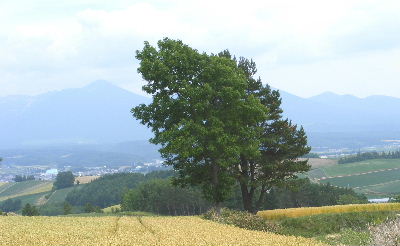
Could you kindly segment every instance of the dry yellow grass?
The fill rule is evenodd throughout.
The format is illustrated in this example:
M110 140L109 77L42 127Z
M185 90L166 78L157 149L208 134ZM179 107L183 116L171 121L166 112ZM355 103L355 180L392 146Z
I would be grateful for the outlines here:
M335 213L358 212L384 211L400 211L400 203L383 203L379 204L361 204L339 205L332 206L314 207L294 208L260 211L256 214L266 219L279 219L289 217L287 218L292 218L313 215L320 214Z
M241 245L245 246L260 245L325 245L312 239L274 234L257 231L252 231L204 220L197 217L32 217L10 216L8 217L0 217L0 239L1 245L25 246L70 245L90 246L99 245L113 245L124 246L147 245L170 246L175 245L179 246L208 245L228 246Z
M337 163L338 161L334 159L330 159L312 158L299 158L300 160L304 160L308 159L308 164L311 165L312 169L317 168L330 166L337 165Z
M79 176L81 177L76 177L75 180L75 184L78 180L80 184L85 184L90 182L100 177L101 176Z
M121 208L120 204L115 205L111 206L110 206L103 209L102 208L103 212L107 213L111 213L114 208L114 210L116 209L120 210Z

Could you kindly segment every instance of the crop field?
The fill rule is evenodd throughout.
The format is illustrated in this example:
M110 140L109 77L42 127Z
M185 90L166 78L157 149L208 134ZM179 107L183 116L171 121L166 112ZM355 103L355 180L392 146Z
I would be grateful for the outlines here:
M225 245L229 246L240 245L246 246L257 245L324 245L312 239L292 236L286 236L257 231L252 231L204 220L197 217L96 217L34 217L6 216L0 218L0 242L4 245L33 246L60 245L78 245L82 246L107 245L122 245L126 246L147 245L169 246L174 245L182 246L203 245Z
M256 214L266 219L270 219L272 220L276 219L289 218L293 218L321 214L343 213L350 212L362 212L385 211L400 211L400 203L383 203L379 204L361 204L339 205L332 206L314 207L291 208L285 209L278 209L272 210L260 211Z
M321 183L329 183L333 185L344 187L351 187L349 188L367 186L390 182L400 179L400 169L396 169L394 170L389 170L359 175L345 176L341 177L337 177L320 180Z
M100 177L101 176L79 176L81 177L76 177L75 180L75 184L78 180L80 184L85 184L90 182Z
M353 188L358 192L363 193L370 197L386 197L392 194L400 193L400 159L376 159L372 160L368 160L359 162L344 164L340 164L328 166L324 166L310 170L306 175L308 177L316 182L323 183L329 183L336 186Z
M52 182L46 181L24 181L26 182L10 183L6 184L0 187L0 201L20 196L35 194L50 191L52 188Z
M398 194L400 190L400 180L395 180L389 182L376 184L374 185L364 186L357 188L353 189L357 192L366 194L371 196L376 195L377 195L377 197L387 196L389 194Z
M386 169L400 168L400 159L373 159L375 160L370 160L352 163L343 164L339 164L334 166L321 167L321 168L327 176L334 176L349 175L357 173L361 173L379 170Z

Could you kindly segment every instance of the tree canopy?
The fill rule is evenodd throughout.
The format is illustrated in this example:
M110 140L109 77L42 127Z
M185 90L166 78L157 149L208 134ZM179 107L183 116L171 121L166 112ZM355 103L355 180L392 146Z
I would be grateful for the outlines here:
M70 187L74 185L74 182L75 178L71 171L67 171L65 172L60 172L57 174L55 182L53 184L53 188L56 189L61 189Z
M153 101L148 105L142 104L132 109L133 116L152 129L154 136L150 141L161 146L160 152L166 164L172 166L178 173L174 184L184 185L197 185L201 187L205 197L214 202L216 208L229 197L229 193L236 181L241 184L243 200L245 209L254 213L253 198L258 191L260 203L264 198L265 194L272 185L293 177L295 173L309 170L306 161L300 162L296 158L309 152L306 137L303 129L282 118L281 114L279 93L262 84L261 80L253 78L257 70L254 62L243 58L238 60L227 51L215 54L200 53L179 41L166 38L159 41L156 48L145 42L144 48L136 53L136 58L141 62L138 71L148 83L142 89L153 97Z

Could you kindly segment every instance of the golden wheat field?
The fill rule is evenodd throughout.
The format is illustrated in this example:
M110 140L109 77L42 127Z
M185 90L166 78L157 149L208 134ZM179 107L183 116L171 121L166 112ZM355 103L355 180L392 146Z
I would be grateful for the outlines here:
M266 219L272 219L270 220L285 218L292 218L313 215L319 214L334 213L359 212L385 211L400 211L400 203L383 203L379 204L361 204L339 205L332 206L314 207L291 208L285 209L278 209L272 210L260 211L256 214Z
M197 217L40 217L5 216L0 218L0 239L1 245L20 246L75 245L85 246L104 245L122 245L126 246L145 245L172 246L214 245L219 246L224 245L228 246L239 245L247 246L256 245L322 245L322 243L306 238L280 235L257 231L252 231L208 221Z

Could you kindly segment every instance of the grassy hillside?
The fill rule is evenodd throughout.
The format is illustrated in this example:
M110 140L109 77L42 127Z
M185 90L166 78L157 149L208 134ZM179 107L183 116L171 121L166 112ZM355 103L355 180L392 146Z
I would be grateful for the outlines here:
M301 237L285 236L267 232L252 231L204 220L196 217L98 217L27 217L11 216L0 219L0 226L1 230L0 241L6 245L36 246L53 245L130 245L182 245L244 245L248 246L255 245L324 245L318 241Z
M336 186L353 188L358 192L366 194L370 197L388 196L395 194L400 193L400 159L373 159L354 163L333 165L329 166L324 166L315 168L306 174L312 180L322 183L329 183Z
M0 201L2 201L11 198L28 195L46 192L50 191L52 187L52 182L48 181L39 181L35 180L33 181L29 181L14 183L8 183L0 187Z
M51 194L46 203L46 204L59 203L64 202L66 197L69 192L75 189L80 189L76 187L68 187L70 188L59 189L61 190L56 190ZM79 186L82 187L82 185Z

